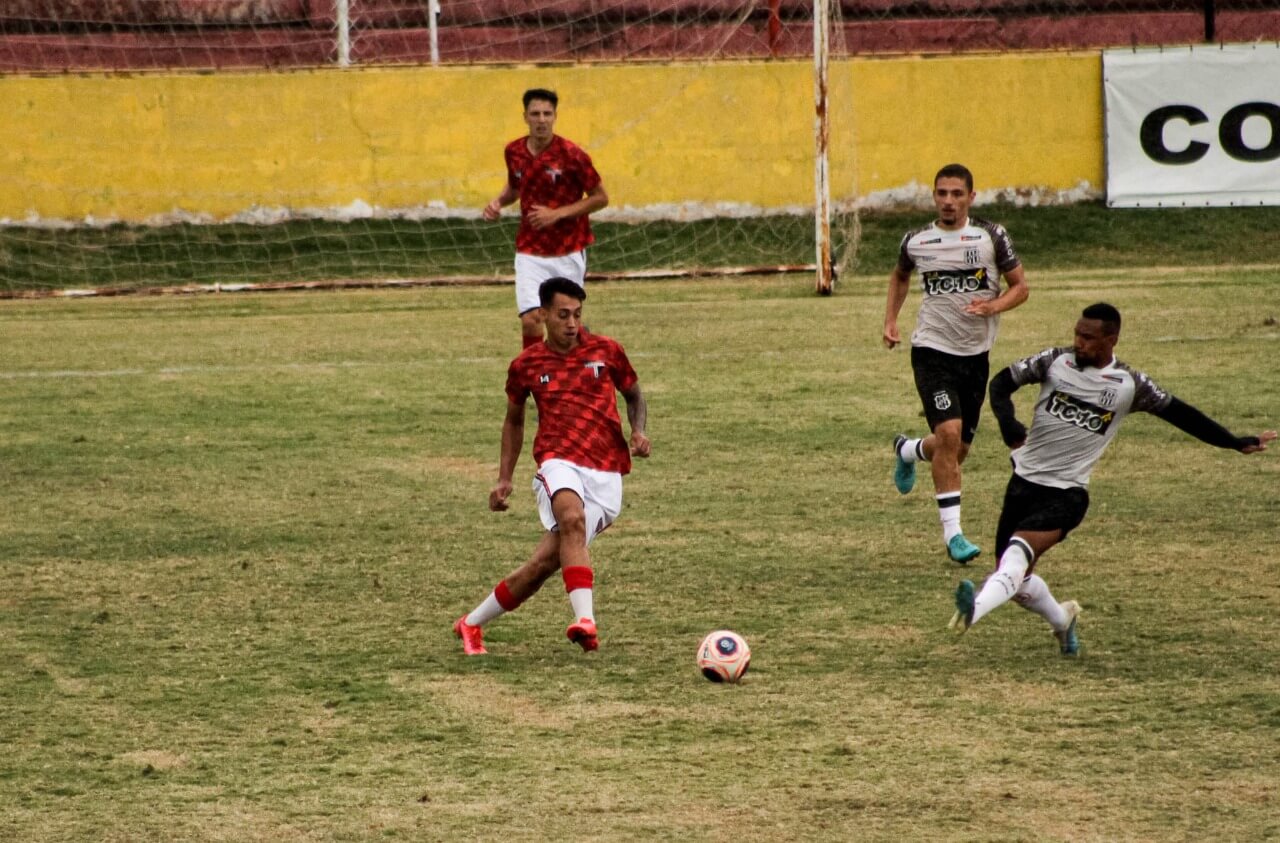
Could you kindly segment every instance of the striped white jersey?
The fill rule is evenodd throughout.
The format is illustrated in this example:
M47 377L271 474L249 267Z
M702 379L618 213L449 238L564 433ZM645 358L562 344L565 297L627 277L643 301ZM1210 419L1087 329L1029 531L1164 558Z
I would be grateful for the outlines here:
M991 300L1000 295L1000 276L1018 266L1021 262L1005 229L996 223L971 217L961 229L943 230L936 223L907 233L901 242L897 268L907 274L919 268L923 296L911 345L925 347L955 355L966 356L988 352L995 341L999 316L981 317L964 313L964 307L974 299Z
M1092 469L1116 434L1123 419L1131 412L1158 412L1169 406L1172 396L1159 387L1146 375L1115 359L1104 368L1078 367L1071 347L1051 348L1013 363L1009 368L1016 385L1021 386L1037 382L1042 384L1025 445L1012 452L1015 473L1029 481L1054 488L1087 487Z

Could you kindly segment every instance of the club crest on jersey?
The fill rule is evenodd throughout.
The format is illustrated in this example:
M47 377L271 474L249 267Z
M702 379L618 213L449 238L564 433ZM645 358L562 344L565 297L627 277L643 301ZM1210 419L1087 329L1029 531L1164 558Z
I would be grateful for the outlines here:
M974 264L978 263L980 259L979 249L975 248L966 248L964 254L964 259L965 263Z
M1099 395L1099 403L1105 407L1110 407L1114 406L1117 400L1117 395L1116 391L1110 388L1104 388Z
M550 375L546 374L542 374L539 378L539 384L548 384L551 379Z
M600 372L605 368L606 364L599 361L590 361L584 364L584 368L592 369L594 377L598 379L600 376Z
M1084 430L1101 435L1105 433L1115 418L1115 413L1060 391L1053 391L1046 409L1051 416Z
M545 170L550 174L553 184L557 182L558 178L562 175L562 170L556 167L548 166Z
M933 398L936 410L943 411L950 409L952 404L949 394L945 391L939 391L934 393Z
M923 272L922 281L925 294L929 296L960 293L971 293L987 288L987 275L985 267L972 270L942 270Z

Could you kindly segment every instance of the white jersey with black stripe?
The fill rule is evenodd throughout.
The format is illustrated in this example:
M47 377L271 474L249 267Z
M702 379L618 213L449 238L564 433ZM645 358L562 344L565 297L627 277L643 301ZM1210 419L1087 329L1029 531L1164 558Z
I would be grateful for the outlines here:
M951 230L940 229L936 223L907 233L900 245L898 269L907 274L919 268L923 298L911 342L913 346L930 348L954 355L966 356L988 352L995 342L999 316L982 317L964 313L964 307L973 300L992 300L1000 295L1000 277L1021 264L1009 236L1000 224L970 217L962 228Z
M1026 444L1012 453L1016 474L1031 482L1057 488L1087 487L1092 469L1116 434L1123 419L1132 412L1157 412L1169 406L1172 396L1157 385L1146 375L1117 360L1102 368L1079 367L1071 347L1049 349L1013 363L1009 368L1016 384L1020 386L1038 382L1042 384Z

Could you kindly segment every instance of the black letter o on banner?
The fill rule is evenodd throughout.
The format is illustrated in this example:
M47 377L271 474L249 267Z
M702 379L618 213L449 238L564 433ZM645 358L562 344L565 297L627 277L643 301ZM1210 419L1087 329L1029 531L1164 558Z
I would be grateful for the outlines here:
M1183 151L1171 151L1163 143L1163 127L1170 119L1182 119L1192 126L1205 123L1208 119L1204 113L1195 107L1186 105L1172 105L1159 108L1151 112L1142 122L1139 133L1140 145L1149 158L1159 163L1170 164L1187 164L1195 162L1204 156L1209 148L1208 144L1198 141L1191 141ZM1273 142L1280 133L1273 131Z
M1264 162L1280 158L1280 106L1266 102L1250 102L1233 107L1223 117L1219 126L1219 140L1225 152L1234 159L1247 162ZM1269 122L1271 134L1269 144L1259 149L1254 149L1246 146L1243 140L1243 124L1249 116L1261 116Z

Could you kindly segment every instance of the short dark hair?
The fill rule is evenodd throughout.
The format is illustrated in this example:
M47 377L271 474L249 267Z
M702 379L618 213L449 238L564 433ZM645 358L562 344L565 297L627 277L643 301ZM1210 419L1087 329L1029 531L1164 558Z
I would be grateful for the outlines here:
M941 178L959 178L964 180L967 189L972 192L974 188L974 183L972 174L968 168L961 164L957 163L951 163L941 168L935 176L934 187Z
M539 297L540 305L544 308L550 308L556 294L563 294L573 298L580 302L585 301L586 293L584 288L568 278L560 277L552 277L542 282L539 288Z
M1100 302L1086 307L1082 312L1082 318L1101 321L1105 335L1118 335L1121 327L1121 315L1117 308L1108 303Z
M533 88L525 91L522 99L524 107L526 111L533 100L541 100L550 102L553 108L558 108L558 96L555 91L541 88Z

